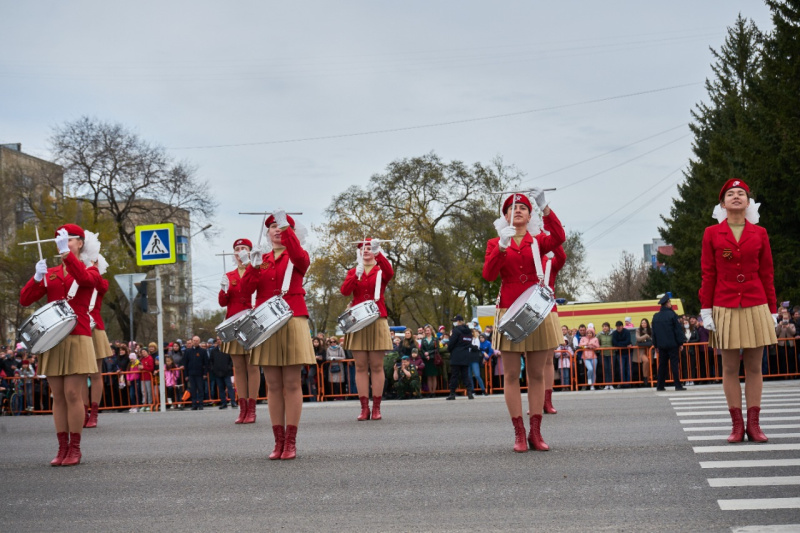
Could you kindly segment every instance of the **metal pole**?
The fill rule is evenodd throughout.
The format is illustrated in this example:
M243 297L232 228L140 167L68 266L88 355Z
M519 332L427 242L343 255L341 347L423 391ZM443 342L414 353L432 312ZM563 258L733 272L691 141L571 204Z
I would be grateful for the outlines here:
M129 325L130 337L129 341L133 343L134 337L134 307L133 307L135 296L133 292L134 283L133 282L133 276L129 276L129 294L131 297L129 300L129 308L130 312L129 317ZM129 347L131 346L129 343Z
M163 337L163 324L162 305L161 280L158 265L155 266L156 300L157 306L157 339L159 358L159 395L161 399L160 404L160 410L163 414L166 410L165 366L165 359L163 346L164 342Z

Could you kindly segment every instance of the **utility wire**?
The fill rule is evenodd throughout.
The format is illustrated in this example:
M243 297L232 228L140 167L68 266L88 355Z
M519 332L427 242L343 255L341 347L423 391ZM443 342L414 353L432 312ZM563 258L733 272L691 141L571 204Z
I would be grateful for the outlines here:
M242 143L173 147L168 148L174 150L187 150L255 146L293 143L324 140L391 133L477 122L504 118L560 109L610 101L673 90L693 86L700 85L701 82L689 83L654 89L570 103L544 107L515 112L442 122L361 132L323 136Z
M670 128L649 136L600 154L571 164L530 178L522 181L524 182L533 181L574 167L582 164L605 156L654 138L675 130L686 126L687 122L683 124Z

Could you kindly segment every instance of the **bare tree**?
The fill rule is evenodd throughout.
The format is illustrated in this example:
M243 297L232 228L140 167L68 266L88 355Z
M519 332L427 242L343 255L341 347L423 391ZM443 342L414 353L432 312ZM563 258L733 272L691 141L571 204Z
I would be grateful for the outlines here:
M620 262L614 266L606 278L589 282L589 287L594 297L601 301L606 302L637 300L641 298L642 289L646 282L650 265L642 259L638 260L629 252L623 251L620 256Z
M570 300L576 300L581 291L583 286L588 282L588 270L585 263L586 252L582 237L582 233L575 231L568 232L566 242L562 245L567 256L566 263L559 273L557 278L556 285L557 296Z
M189 210L198 223L208 222L213 217L216 206L210 195L208 182L198 180L195 167L184 161L176 162L168 155L163 147L149 143L122 125L103 122L85 116L75 121L56 127L50 141L55 161L65 168L64 182L66 194L75 196L90 204L96 221L105 213L115 222L120 240L131 258L135 258L135 225L164 222L174 218L178 210Z

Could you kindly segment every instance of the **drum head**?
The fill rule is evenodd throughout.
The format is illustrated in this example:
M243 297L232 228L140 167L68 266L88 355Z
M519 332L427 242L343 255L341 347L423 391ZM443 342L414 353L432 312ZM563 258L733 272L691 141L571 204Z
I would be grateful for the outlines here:
M37 339L29 349L31 353L40 354L54 347L70 334L77 322L77 318L72 317L52 326L41 336Z

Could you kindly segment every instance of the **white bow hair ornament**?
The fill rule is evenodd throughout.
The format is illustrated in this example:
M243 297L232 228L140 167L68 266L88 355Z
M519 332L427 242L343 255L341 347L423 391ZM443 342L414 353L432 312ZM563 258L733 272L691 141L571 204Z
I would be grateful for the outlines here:
M745 211L745 219L752 224L756 224L759 222L760 216L758 211L761 204L751 201ZM727 210L718 203L713 210L712 217L714 218L720 223L727 219Z

